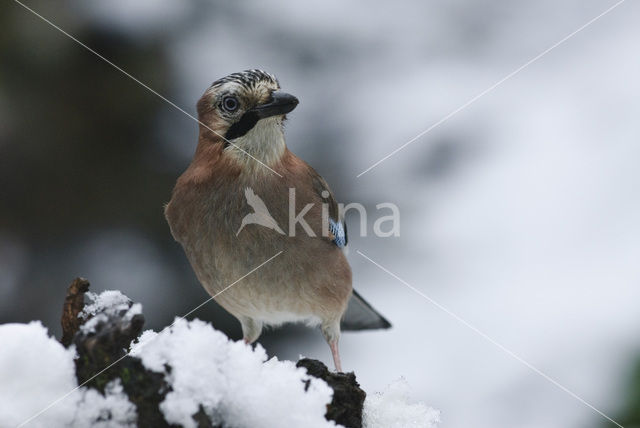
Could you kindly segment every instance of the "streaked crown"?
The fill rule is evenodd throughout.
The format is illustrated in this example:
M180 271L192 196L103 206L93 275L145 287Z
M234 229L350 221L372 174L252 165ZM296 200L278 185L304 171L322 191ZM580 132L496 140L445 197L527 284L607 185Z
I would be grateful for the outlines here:
M210 89L218 88L228 83L234 83L243 87L247 90L254 90L259 86L266 86L274 90L280 89L279 82L275 76L267 72L257 69L252 69L234 73L217 80L211 85Z

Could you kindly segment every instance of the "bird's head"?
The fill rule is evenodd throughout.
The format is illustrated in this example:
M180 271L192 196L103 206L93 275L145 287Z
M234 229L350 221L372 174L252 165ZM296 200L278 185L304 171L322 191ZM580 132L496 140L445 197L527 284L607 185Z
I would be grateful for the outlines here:
M285 115L293 110L298 104L298 99L292 95L280 91L280 86L275 76L261 70L254 69L231 74L216 81L206 90L197 105L199 119L201 123L201 134L224 145L224 150L234 154L234 148L239 148L243 151L235 150L237 156L244 151L265 162L276 161L285 150L283 128L283 122Z

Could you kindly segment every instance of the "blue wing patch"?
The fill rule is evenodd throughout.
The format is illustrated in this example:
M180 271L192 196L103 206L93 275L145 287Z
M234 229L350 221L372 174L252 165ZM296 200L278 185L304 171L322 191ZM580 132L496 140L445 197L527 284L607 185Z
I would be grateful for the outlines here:
M329 231L333 237L333 242L340 248L344 248L347 242L346 239L346 235L344 227L341 222L336 222L329 218Z

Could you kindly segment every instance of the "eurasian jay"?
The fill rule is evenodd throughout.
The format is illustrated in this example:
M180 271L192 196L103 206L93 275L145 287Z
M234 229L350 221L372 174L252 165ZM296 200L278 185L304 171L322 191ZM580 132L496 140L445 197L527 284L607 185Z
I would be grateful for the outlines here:
M197 103L199 122L199 139L193 161L177 181L165 213L174 238L182 245L199 281L217 302L240 321L245 342L252 343L260 336L263 326L294 322L318 325L330 347L336 370L342 371L338 347L341 328L353 330L387 328L391 325L353 290L351 269L343 251L347 244L346 225L341 211L327 183L312 167L289 151L285 143L283 124L286 115L296 107L299 99L281 91L277 78L259 69L230 74L214 82ZM271 258L251 275L246 274Z

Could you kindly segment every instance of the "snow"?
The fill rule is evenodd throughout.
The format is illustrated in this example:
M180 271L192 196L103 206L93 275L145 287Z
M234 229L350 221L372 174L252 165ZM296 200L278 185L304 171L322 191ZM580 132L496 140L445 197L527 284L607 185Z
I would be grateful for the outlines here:
M99 323L107 321L109 316L119 316L120 312L125 311L127 312L122 316L125 321L130 321L134 316L142 313L142 305L138 303L133 304L129 298L117 290L106 290L99 294L89 292L85 294L92 303L86 305L78 316L87 320L80 328L84 333L93 333Z
M104 397L96 391L84 388L74 390L77 386L74 362L75 352L74 348L66 349L56 340L48 336L46 328L37 320L28 324L8 324L0 325L0 341L2 345L0 356L0 427L15 427L31 418L51 404L57 402L40 415L25 425L30 428L63 427L79 428L89 426L104 428L134 426L136 418L135 407L126 398L119 383L114 381L107 385Z
M242 342L234 342L208 324L199 320L188 321L177 318L173 325L156 334L147 330L132 348L132 354L138 356L148 369L166 374L172 389L160 406L168 422L190 427L197 426L191 417L202 406L209 416L222 419L232 427L270 427L279 426L332 427L337 425L324 419L326 406L331 400L333 391L324 381L307 375L305 369L298 368L290 361L267 360L266 351L259 345L254 349ZM305 384L308 380L309 386L305 393Z
M0 404L0 426L5 427L16 426L71 390L76 386L75 369L73 362L74 350L67 350L62 345L48 337L46 328L38 321L27 324L5 324L0 326ZM51 426L56 422L68 422L73 414L74 407L70 400L62 402L48 410L45 418L36 419L29 427Z
M131 300L126 296L117 290L106 290L99 294L91 292L86 293L86 297L93 302L92 303L86 304L79 316L85 319L102 312L115 313L121 310L127 310L131 304Z
M409 398L410 394L409 385L405 379L400 378L389 385L383 393L377 393L368 395L365 401L363 415L363 423L365 428L435 428L440 421L440 412L421 403L411 403Z
M76 426L80 426L79 421L91 421L92 428L114 428L135 427L137 420L136 408L134 404L128 401L127 397L124 393L120 380L117 379L108 383L105 387L105 397L93 389L83 389L84 397L78 401L76 414L74 420Z
M293 362L270 359L259 344L254 348L241 342L233 342L206 322L176 318L173 324L160 332L145 331L131 348L130 354L140 359L147 369L164 374L171 389L159 407L168 422L190 428L197 427L192 417L201 408L215 421L224 421L226 427L267 428L281 426L302 426L310 428L323 428L340 426L325 419L327 405L332 401L333 391L323 380L308 375L305 368L297 368ZM102 428L135 427L137 422L136 407L127 397L118 378L106 385L104 395L93 389L77 386L74 361L76 353L74 348L65 349L39 321L26 324L10 324L0 325L0 417L0 427L17 426L28 420L27 427L78 427L92 426ZM384 393L369 395L365 403L365 428L399 427L434 428L439 420L438 412L422 404L409 402L407 382L399 381L390 385ZM88 293L91 302L81 313L81 317L91 317L88 323L103 319L109 314L126 310L124 316L129 318L141 312L141 304L134 304L119 291L106 291L100 294Z

